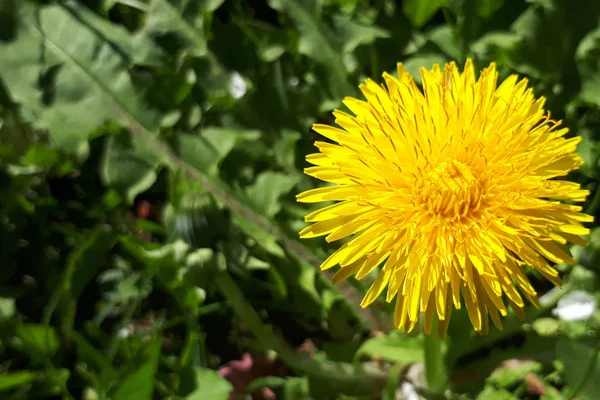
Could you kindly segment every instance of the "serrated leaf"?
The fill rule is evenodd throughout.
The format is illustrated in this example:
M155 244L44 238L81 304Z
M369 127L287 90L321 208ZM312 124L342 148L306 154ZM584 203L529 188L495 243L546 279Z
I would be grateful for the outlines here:
M439 47L450 59L459 60L461 57L460 44L455 33L453 28L448 25L443 25L433 29L429 32L428 39Z
M161 161L155 153L144 147L144 143L135 136L130 137L127 135L113 135L107 139L100 168L101 179L105 185L116 189L125 196L128 204L133 204L136 196L150 188L155 183L157 175L156 171Z
M120 50L129 57L132 62L136 64L157 64L164 55L162 50L154 44L150 36L141 30L135 33L130 33L122 26L110 23L108 19L99 17L96 13L91 12L87 7L82 7L73 1L68 1L64 3L65 8L86 25L103 35L108 41L118 44Z
M420 27L426 23L446 2L445 0L405 0L403 3L403 11L415 27Z
M184 134L178 135L178 146L182 159L202 172L209 175L216 174L221 160L234 148L236 144L246 141L255 140L260 137L260 132L255 130L249 130L229 128L209 127L202 130L199 135Z
M537 373L542 370L542 366L540 363L531 361L520 361L515 366L510 365L503 366L494 371L486 381L488 383L499 387L508 389L524 379L527 374L532 373Z
M191 2L179 0L151 0L148 10L148 18L144 28L150 35L158 35L172 32L176 32L186 41L186 45L194 56L205 56L208 52L206 39L204 34L205 22L207 15L215 10L222 4L224 0L204 0Z
M138 91L133 86L128 70L129 61L109 39L87 25L62 6L58 5L36 6L26 2L21 5L19 29L15 40L0 45L0 75L14 100L22 105L23 116L37 128L49 130L56 145L69 152L85 157L88 151L87 137L96 129L107 121L116 120L123 122L132 122L152 133L157 126L157 116L144 103Z
M423 361L423 351L422 344L416 339L393 334L383 336L375 337L364 342L362 346L357 351L355 355L355 359L365 356L371 356L380 357L388 361L404 363L417 363Z
M512 53L521 39L516 33L503 31L499 32L494 32L486 34L478 38L471 46L471 50L474 56L482 62L489 63L493 61L499 62L499 67L502 68L502 65L508 64Z
M379 38L387 38L391 35L387 31L376 26L368 26L356 23L347 16L335 15L333 17L333 22L335 30L339 39L343 44L343 52L347 53L351 53L358 47L362 45L370 44Z
M18 325L16 333L21 340L25 350L32 359L40 361L53 356L58 351L59 345L58 337L54 329L48 326L35 324L28 324L24 325Z
M271 171L267 171L260 174L252 185L246 189L246 194L256 210L268 217L274 217L280 211L281 207L280 197L287 193L298 183L299 179L297 176Z
M157 370L159 358L161 351L161 336L151 340L145 347L142 352L141 359L132 361L138 363L139 367L130 374L124 377L118 386L110 397L115 400L127 400L135 398L140 400L153 399L154 376Z
M180 240L170 243L158 246L144 243L130 236L125 236L120 239L121 245L134 257L144 264L146 268L155 273L162 267L172 270L174 274L178 266L184 259L191 246Z

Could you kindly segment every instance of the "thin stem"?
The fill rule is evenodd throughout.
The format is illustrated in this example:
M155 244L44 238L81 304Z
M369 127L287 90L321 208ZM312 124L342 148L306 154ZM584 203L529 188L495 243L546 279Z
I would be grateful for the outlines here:
M442 341L437 332L437 327L438 323L437 316L434 316L433 320L433 324L430 335L425 335L424 347L425 372L428 389L433 393L440 396L443 394L447 386L448 380L442 346Z

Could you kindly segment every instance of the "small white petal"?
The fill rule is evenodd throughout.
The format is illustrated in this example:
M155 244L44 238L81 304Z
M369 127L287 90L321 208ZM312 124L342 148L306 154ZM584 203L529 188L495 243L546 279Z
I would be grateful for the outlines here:
M133 331L133 329L131 325L128 325L128 326L121 328L118 332L118 337L122 338L126 338L132 335Z
M583 291L573 291L561 299L558 303L556 308L552 312L552 314L565 321L575 321L588 319L596 310L596 302L594 297Z
M397 392L397 399L406 400L420 400L420 397L416 391L414 386L409 382L403 382L400 388Z
M299 79L297 77L293 76L289 78L289 82L290 86L295 87L297 87L299 83Z
M233 72L231 75L230 85L229 90L232 97L238 99L244 96L247 90L246 84L242 76L237 72Z

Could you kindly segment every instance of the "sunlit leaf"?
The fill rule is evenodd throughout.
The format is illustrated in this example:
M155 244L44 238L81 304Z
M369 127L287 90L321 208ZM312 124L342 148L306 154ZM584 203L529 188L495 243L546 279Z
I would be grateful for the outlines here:
M84 156L88 153L87 137L97 128L108 121L115 120L129 123L133 120L149 131L156 129L156 116L143 101L138 90L134 88L127 69L129 61L108 38L100 32L91 28L61 5L34 6L27 2L21 5L19 29L16 39L0 44L0 74L14 101L22 104L23 115L37 127L49 130L55 143L65 150ZM123 35L121 29L103 23L103 31L117 30L119 37ZM80 7L77 11L86 14L85 9Z
M428 21L446 2L446 0L407 0L403 2L403 9L405 13L411 21L415 27L420 27Z
M0 373L0 391L11 389L20 386L32 383L36 379L36 374L27 370L22 372Z
M142 400L149 399L153 399L154 376L157 370L159 358L161 350L161 338L159 337L153 339L147 344L143 350L140 358L138 362L139 367L125 377L119 384L110 398L117 400L126 400L134 398Z

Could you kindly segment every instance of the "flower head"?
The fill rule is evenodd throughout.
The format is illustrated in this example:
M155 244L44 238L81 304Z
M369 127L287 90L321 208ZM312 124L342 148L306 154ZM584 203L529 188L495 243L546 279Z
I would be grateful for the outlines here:
M335 110L336 124L342 128L316 124L312 129L334 142L316 141L319 153L308 155L306 160L315 165L306 169L306 174L333 184L298 194L299 202L337 201L306 216L306 221L313 223L300 232L302 239L323 236L330 242L349 237L342 246L323 262L322 269L340 266L333 279L336 283L353 275L360 279L381 265L377 276L364 298L362 306L367 307L387 288L386 301L395 300L395 326L406 331L412 330L423 312L425 332L430 333L433 317L436 312L441 336L445 333L453 306L458 309L464 304L475 330L486 333L488 326L488 315L500 330L501 316L507 315L506 301L520 318L524 317L524 298L539 307L536 292L526 275L526 268L532 268L556 285L562 284L559 275L550 263L574 263L566 243L587 244L578 236L590 233L581 223L593 221L592 217L581 213L582 207L558 201L582 202L589 193L578 184L553 178L564 176L579 167L583 161L574 152L580 137L563 138L568 131L543 110L544 98L535 98L525 79L519 81L513 74L497 87L497 73L494 63L483 70L477 81L472 63L469 59L462 74L452 62L442 70L436 64L431 71L421 68L423 92L399 63L397 78L384 72L386 87L369 80L360 87L366 99L345 98L344 103L354 115Z

